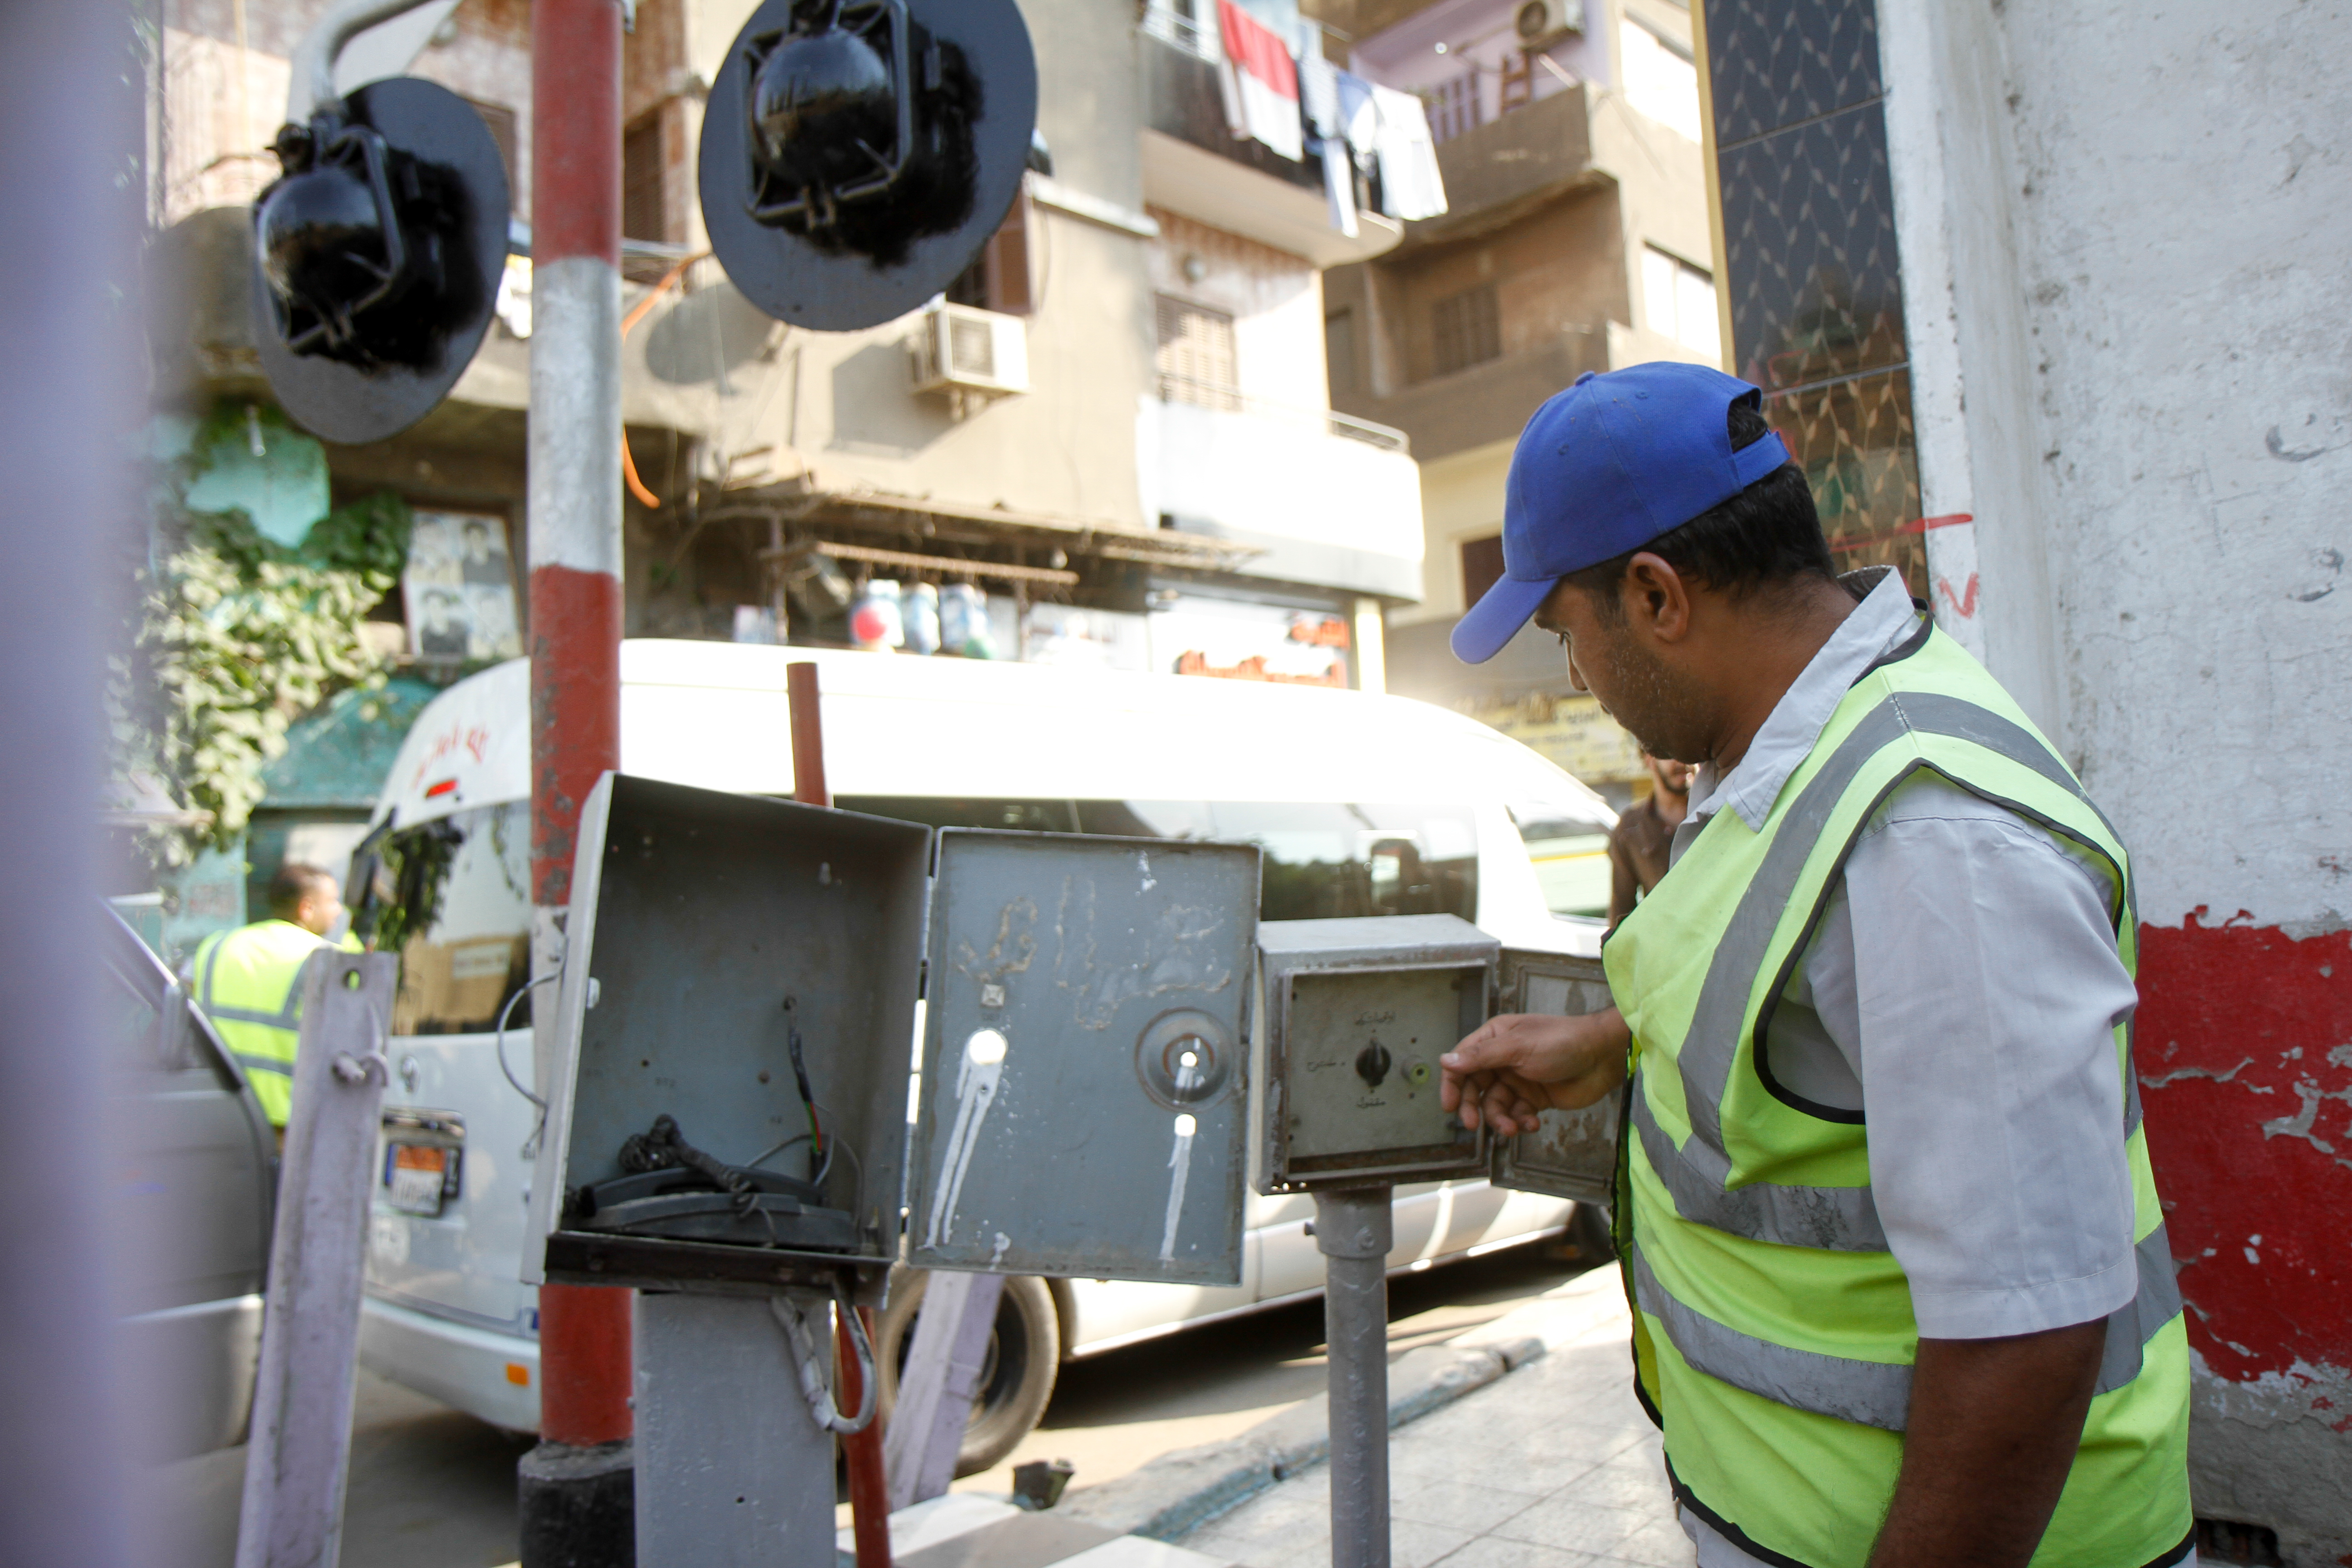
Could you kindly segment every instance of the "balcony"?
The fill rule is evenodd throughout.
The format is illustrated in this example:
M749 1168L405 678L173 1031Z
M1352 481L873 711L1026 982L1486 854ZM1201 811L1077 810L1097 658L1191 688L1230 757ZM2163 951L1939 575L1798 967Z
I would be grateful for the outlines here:
M1611 368L1608 335L1601 330L1568 330L1548 338L1531 348L1487 361L1455 373L1413 384L1384 397L1352 393L1334 398L1349 416L1403 431L1421 463L1517 436L1538 405L1587 371L1605 372Z
M1144 512L1168 529L1254 547L1259 552L1234 568L1242 574L1331 588L1401 602L1421 598L1423 536L1418 471L1402 432L1328 410L1296 409L1264 402L1236 390L1171 379L1160 397L1143 399L1139 415L1137 455Z
M1408 225L1407 246L1448 242L1508 222L1524 212L1601 177L1592 168L1589 86L1579 84L1516 109L1439 142L1437 153L1450 211L1438 217Z
M1366 260L1392 249L1402 239L1403 225L1375 213L1359 214L1359 235L1351 239L1331 226L1320 163L1294 163L1255 141L1236 138L1228 131L1214 64L1189 44L1172 41L1156 27L1138 37L1145 103L1142 156L1145 195L1151 203L1305 258L1320 268ZM1165 27L1175 21L1156 12L1149 18Z

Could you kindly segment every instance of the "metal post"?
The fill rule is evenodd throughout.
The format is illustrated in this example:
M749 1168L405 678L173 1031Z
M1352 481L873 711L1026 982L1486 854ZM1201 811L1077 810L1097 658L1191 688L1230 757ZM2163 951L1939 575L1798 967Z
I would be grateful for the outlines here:
M528 496L533 811L534 969L543 975L560 963L580 805L601 773L619 766L618 645L622 628L619 323L621 0L533 0L532 204L534 321L530 360ZM520 1464L521 1560L527 1568L619 1568L635 1561L631 1518L629 1296L623 1290L550 1284L540 1288L541 1443ZM548 1048L542 1033L536 1053L544 1093Z
M364 1251L373 1193L382 1096L389 1075L383 1050L398 973L396 956L322 950L311 957L299 979L303 1012L293 1077L238 1532L236 1568L333 1568L339 1557L362 1303Z
M887 1518L890 1509L883 1459L883 1422L878 1415L862 1431L842 1436L841 1442L851 1499L857 1568L891 1568ZM825 777L818 668L814 662L803 661L787 665L787 691L795 797L800 803L829 807L831 799ZM836 1321L836 1354L843 1403L854 1409L865 1393L845 1316ZM872 1312L861 1308L844 1308L860 1312L867 1343L873 1343L876 1325Z
M788 698L795 798L805 805L830 805L831 801L825 775L817 665L803 660L787 665Z
M894 1511L949 1491L1005 1284L1002 1275L940 1271L929 1273L883 1447L890 1507Z
M1334 1568L1389 1568L1391 1559L1388 1444L1386 1258L1392 1244L1391 1189L1386 1185L1317 1192L1317 1246L1327 1259L1326 1309L1331 1492L1331 1561Z
M0 1563L125 1562L134 1493L124 1484L131 1412L158 1391L124 1389L120 1414L109 1388L119 1357L103 1285L107 1248L126 1234L113 1214L137 1167L163 1151L134 1151L125 1163L108 1147L102 984L93 906L99 889L96 823L105 730L103 623L129 585L100 586L106 551L123 542L137 491L120 444L139 425L138 210L139 80L125 9L80 0L18 0L0 11L0 227L16 275L0 301L0 336L16 370L0 380L0 463L13 478L0 498L0 535L8 563L0 593L0 798L7 802L8 829L0 841L0 1099L15 1113L0 1148L1 1344L9 1347L7 1377L0 1382Z
M833 1438L812 1416L798 1380L795 1356L767 1298L646 1291L635 1303L637 1467L646 1485L635 1519L639 1562L654 1568L833 1568L835 1558ZM795 1291L783 1298L822 1329L829 1306L822 1296Z

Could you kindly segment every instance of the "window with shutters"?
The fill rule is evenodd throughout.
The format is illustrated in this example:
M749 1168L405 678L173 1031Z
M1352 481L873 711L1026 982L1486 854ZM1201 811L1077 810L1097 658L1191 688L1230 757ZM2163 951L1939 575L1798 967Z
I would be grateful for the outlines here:
M658 108L643 116L625 132L623 142L623 192L622 235L625 238L665 244L668 239L665 194L666 163L662 111Z
M510 198L519 207L521 197L521 186L518 179L517 115L513 109L501 105L468 100L491 132L507 174Z
M1242 404L1236 383L1234 316L1165 294L1157 298L1157 369L1162 400L1238 412Z
M1506 564L1501 534L1462 541L1459 550L1465 608L1475 604L1504 574Z
M1475 67L1425 91L1426 117L1433 142L1443 142L1477 128L1483 121L1478 68Z
M1496 287L1490 282L1438 300L1433 308L1433 374L1443 376L1498 357L1501 353L1497 300Z
M1025 191L1017 195L1003 224L965 270L950 281L944 292L949 302L1014 315L1028 315L1034 309L1029 237L1030 204Z

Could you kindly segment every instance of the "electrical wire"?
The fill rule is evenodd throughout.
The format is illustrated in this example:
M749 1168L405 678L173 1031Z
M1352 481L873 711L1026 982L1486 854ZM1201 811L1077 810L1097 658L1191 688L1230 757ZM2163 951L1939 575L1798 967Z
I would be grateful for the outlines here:
M782 1000L786 1022L788 1052L797 1086L808 1116L812 1146L812 1169L815 1171L820 1156L828 1169L830 1163L804 1059L801 1037L796 1025L796 998L789 992ZM812 1180L822 1180L820 1174Z
M562 973L560 969L533 980L516 991L507 1001L499 1015L496 1029L495 1051L502 1072L515 1090L538 1109L543 1121L548 1110L547 1101L521 1083L513 1073L504 1054L504 1043L511 1014L517 1003L537 988L560 979Z
M875 1355L861 1317L837 1285L835 1290L835 1306L845 1320L861 1378L861 1398L858 1411L854 1416L843 1416L835 1405L827 1373L802 1311L782 1296L769 1297L772 1313L783 1329L795 1354L803 1397L817 1425L830 1432L848 1436L863 1431L872 1423L878 1409L878 1380Z

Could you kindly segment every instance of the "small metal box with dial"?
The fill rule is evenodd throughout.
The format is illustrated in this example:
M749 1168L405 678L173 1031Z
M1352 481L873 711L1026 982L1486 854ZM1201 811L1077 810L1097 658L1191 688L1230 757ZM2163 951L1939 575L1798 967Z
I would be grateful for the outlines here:
M1599 1103L1577 1111L1546 1110L1535 1131L1493 1142L1490 1177L1496 1186L1604 1205L1612 1201L1621 1096L1613 1093ZM1600 958L1506 949L1501 954L1496 1013L1579 1016L1601 1011L1613 1005Z
M1467 922L1450 915L1267 922L1258 928L1265 1078L1263 1117L1265 1159L1258 1184L1265 1193L1481 1174L1488 1163L1484 1134L1465 1131L1440 1105L1440 1057L1486 1020L1498 943Z

